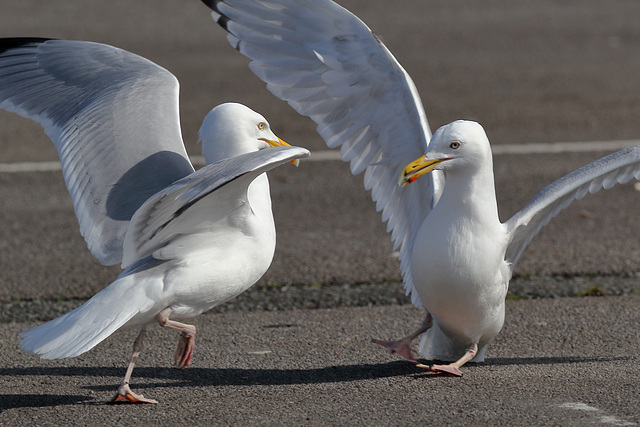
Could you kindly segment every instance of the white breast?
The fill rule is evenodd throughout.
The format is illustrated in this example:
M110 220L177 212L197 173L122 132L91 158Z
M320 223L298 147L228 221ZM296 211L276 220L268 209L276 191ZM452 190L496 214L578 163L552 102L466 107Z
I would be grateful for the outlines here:
M468 216L459 214L454 218L449 217L446 209L435 209L424 222L418 234L412 256L411 267L415 287L426 309L433 315L443 332L453 339L482 341L485 336L497 334L502 326L504 299L509 278L504 257L506 239L502 225L496 221L479 222L476 216L472 222Z

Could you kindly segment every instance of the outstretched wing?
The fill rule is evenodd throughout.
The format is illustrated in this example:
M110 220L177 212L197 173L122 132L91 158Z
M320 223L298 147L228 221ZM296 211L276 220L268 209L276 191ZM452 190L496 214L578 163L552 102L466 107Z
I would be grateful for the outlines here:
M252 60L249 68L267 84L267 88L278 97L286 101L299 113L309 117L318 124L317 130L330 148L340 147L343 161L350 163L352 174L364 173L364 186L371 194L392 238L395 248L400 248L401 267L407 292L412 292L413 284L409 264L415 236L424 219L431 209L440 191L443 178L440 172L401 189L397 184L397 178L406 165L425 153L431 135L425 113L412 80L388 50L362 21L345 9L329 0L203 0L212 10L215 21L229 32L228 40L238 51ZM419 297L415 294L411 297L415 304L420 305Z
M0 39L0 107L36 121L42 125L58 151L66 184L72 199L81 232L94 256L107 266L122 261L122 247L127 226L134 212L149 197L173 182L193 172L181 138L178 109L178 82L171 73L144 58L111 46L87 42L27 38L23 39Z
M299 147L274 147L221 160L206 166L157 193L148 200L138 209L133 217L125 238L123 268L127 268L138 260L148 256L167 245L175 236L194 234L227 217L228 213L247 201L247 187L259 175L284 163L309 156L309 151Z
M505 224L509 238L509 242L506 253L506 259L511 265L512 272L521 254L530 241L540 230L546 224L562 210L567 207L575 200L581 199L588 193L594 194L603 188L608 189L612 187L617 183L626 183L633 178L640 179L640 145L624 149L586 165L545 187L522 209L510 218Z

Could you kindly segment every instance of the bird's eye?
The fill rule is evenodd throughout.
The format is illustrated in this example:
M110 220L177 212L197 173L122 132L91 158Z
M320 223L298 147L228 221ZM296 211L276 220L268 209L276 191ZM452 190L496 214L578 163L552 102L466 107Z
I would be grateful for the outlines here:
M259 124L258 122L258 126L259 130L264 130L266 127L266 123L264 122L260 122Z
M454 150L459 148L461 144L459 143L461 142L453 141L455 142L451 142L450 147L451 149L455 149Z

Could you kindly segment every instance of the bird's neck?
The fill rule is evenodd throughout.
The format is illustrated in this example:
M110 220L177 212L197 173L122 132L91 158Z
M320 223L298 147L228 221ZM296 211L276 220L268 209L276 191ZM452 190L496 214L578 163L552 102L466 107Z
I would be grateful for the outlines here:
M269 182L266 172L257 177L249 186L247 192L247 197L252 210L263 230L265 230L270 227L268 235L273 234L273 238L275 241L275 228L273 225L273 221L272 206L270 192Z
M457 170L453 172L445 173L445 184L442 195L438 204L450 212L456 212L461 215L471 217L476 220L484 220L499 223L497 204L493 171L492 164L477 170L465 171ZM452 206L456 210L449 210Z

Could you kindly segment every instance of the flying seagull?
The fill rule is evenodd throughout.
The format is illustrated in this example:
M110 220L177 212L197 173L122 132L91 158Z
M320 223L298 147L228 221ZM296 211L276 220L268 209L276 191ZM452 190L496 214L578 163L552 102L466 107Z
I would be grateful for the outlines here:
M416 361L410 346L414 338L422 335L418 351L427 359L453 362L446 365L418 365L435 371L461 375L460 367L469 360L483 362L488 343L501 331L504 320L505 295L515 264L528 243L549 220L577 198L640 176L640 147L620 151L581 168L545 188L528 204L505 223L498 220L490 144L483 128L475 122L457 121L442 127L432 135L417 91L410 77L384 45L360 19L331 0L202 0L212 11L213 19L229 33L227 39L235 49L252 60L249 66L273 94L289 103L296 111L318 123L317 130L330 148L340 147L342 159L349 162L353 175L364 172L364 188L370 191L399 255L405 289L414 304L426 308L425 320L416 332L398 341L375 341L409 360Z
M191 318L239 295L257 281L269 267L275 251L276 236L266 170L310 155L306 149L289 146L274 134L265 118L242 104L228 103L217 106L206 115L199 134L207 165L195 172L181 138L178 110L178 82L171 73L144 58L111 46L89 42L40 39L0 39L0 107L39 122L58 150L64 176L83 235L93 255L106 265L121 263L123 271L115 281L78 308L52 321L23 332L21 346L27 351L48 359L75 357L91 349L120 328L141 327L126 374L113 401L158 403L133 392L129 386L132 370L140 352L146 327L154 323L182 332L174 359L179 369L191 364L195 340L196 327L178 320Z

